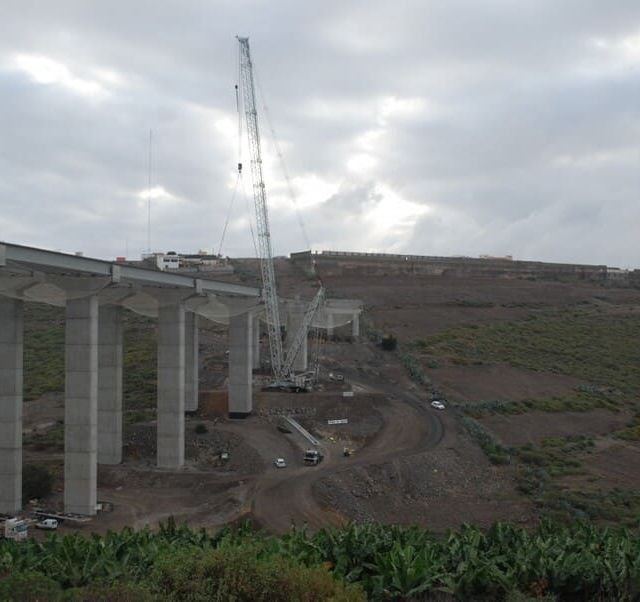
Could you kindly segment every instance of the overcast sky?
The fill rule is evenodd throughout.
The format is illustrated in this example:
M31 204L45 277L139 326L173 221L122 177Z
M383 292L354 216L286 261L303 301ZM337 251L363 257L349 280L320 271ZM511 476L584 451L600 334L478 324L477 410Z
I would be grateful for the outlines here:
M147 248L147 167L150 128L152 132L151 247L155 250L218 250L236 176L238 125L234 88L237 78L237 34L248 35L263 94L295 193L299 212L313 249L395 252L440 255L511 254L516 258L640 267L640 2L636 0L518 0L271 1L0 0L0 240L112 258L117 255L137 256ZM277 156L266 117L260 117L274 251L277 255L305 249L307 244ZM233 206L222 254L255 256L249 220L254 218L248 164L243 187Z

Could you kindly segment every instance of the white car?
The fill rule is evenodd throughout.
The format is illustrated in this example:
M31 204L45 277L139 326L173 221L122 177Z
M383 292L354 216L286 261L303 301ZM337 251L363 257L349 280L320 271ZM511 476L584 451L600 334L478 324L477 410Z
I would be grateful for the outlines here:
M284 468L287 466L286 461L282 458L277 458L276 460L275 458L274 464L276 468Z
M56 530L58 527L58 522L56 519L48 518L42 520L35 524L36 528L47 530Z
M445 407L444 403L438 400L435 400L431 402L431 406L436 409L440 410L444 410L446 408Z

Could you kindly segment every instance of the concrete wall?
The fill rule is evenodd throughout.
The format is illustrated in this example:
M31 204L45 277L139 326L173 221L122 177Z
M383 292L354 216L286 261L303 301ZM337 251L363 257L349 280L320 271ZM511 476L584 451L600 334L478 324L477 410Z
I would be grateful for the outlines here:
M322 267L323 274L347 274L351 271L376 275L393 274L414 274L434 276L465 277L503 277L508 278L525 277L555 280L560 279L575 280L604 281L608 279L607 265L587 265L521 261L496 258L466 258L388 254L376 254L324 251L320 253L303 252L291 254L291 261L307 270L313 261ZM621 280L621 276L616 273L616 281Z

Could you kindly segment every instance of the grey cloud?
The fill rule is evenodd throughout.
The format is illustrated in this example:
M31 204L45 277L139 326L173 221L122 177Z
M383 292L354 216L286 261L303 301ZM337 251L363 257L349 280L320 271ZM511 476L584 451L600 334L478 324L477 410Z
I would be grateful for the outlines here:
M316 177L327 186L326 200L302 212L313 246L352 249L359 245L385 250L446 254L509 253L526 258L640 265L634 237L638 217L640 113L640 57L624 66L613 52L623 36L640 35L640 4L627 0L612 3L590 0L511 2L496 0L475 1L323 2L112 2L8 0L0 8L0 239L109 256L140 251L146 244L146 204L137 194L145 188L148 128L154 129L154 182L181 200L153 203L153 242L157 248L191 249L217 247L224 223L235 156L235 142L215 127L217 118L235 121L236 33L250 35L257 69L292 176ZM16 53L46 56L67 66L76 77L92 80L108 69L122 78L119 83L102 82L109 94L94 102L56 84L36 84L8 63ZM375 230L369 218L384 201L383 188L429 213L416 212L412 229L389 222L387 232ZM305 245L293 208L276 204L272 211L273 245L280 255ZM248 218L245 201L237 201L226 247L231 254L253 255L250 231L237 220ZM380 117L380 102L387 97L423 99L427 110ZM348 160L365 151L377 161L366 174L351 174ZM371 130L381 132L380 141L364 151L357 139ZM284 181L267 181L268 190L280 197ZM269 152L267 124L262 120L265 150ZM593 40L602 40L611 46L599 49Z

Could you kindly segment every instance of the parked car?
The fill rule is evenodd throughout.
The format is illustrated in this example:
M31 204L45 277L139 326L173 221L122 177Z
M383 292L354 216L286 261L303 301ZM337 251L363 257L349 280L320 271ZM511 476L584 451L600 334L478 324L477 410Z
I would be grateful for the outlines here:
M46 518L36 523L35 527L39 529L48 530L56 530L58 527L58 520L50 518Z
M287 466L286 461L282 458L276 458L274 462L275 467L278 468L284 468Z
M440 410L444 410L445 409L445 405L442 401L438 400L435 400L431 402L431 406L436 409Z

